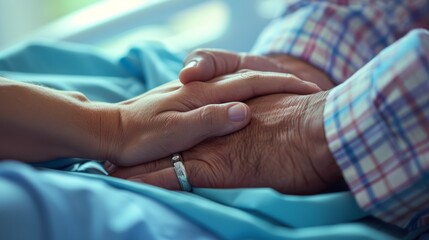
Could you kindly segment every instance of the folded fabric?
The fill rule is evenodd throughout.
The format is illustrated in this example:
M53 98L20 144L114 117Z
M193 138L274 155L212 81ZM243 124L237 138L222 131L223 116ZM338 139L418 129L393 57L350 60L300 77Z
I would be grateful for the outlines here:
M361 217L362 213L355 212L356 206L348 192L325 194L307 197L283 195L269 189L195 189L195 194L170 191L151 186L102 175L67 172L55 170L37 170L23 163L15 162L2 162L0 166L0 226L0 239L144 239L273 239L393 239L405 237L404 231L370 219L358 221L349 221ZM295 229L288 224L305 223L307 221L311 224L317 223L330 225L310 226ZM349 204L352 209L345 208Z

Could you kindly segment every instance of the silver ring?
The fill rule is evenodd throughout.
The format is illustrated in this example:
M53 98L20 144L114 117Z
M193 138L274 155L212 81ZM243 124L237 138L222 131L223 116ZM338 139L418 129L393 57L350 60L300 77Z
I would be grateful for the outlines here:
M188 180L188 179L184 164L183 163L183 159L180 153L176 153L172 155L171 160L178 180L182 190L185 191L189 192L192 191L192 188Z

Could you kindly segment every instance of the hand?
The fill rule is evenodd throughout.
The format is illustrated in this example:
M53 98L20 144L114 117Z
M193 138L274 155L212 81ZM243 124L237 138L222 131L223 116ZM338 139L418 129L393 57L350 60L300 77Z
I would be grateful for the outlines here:
M327 75L317 68L306 62L290 56L280 54L267 56L260 56L243 53L237 53L219 50L207 49L199 49L201 50L196 50L187 56L184 62L184 67L181 72L179 77L182 83L186 84L193 81L205 81L221 75L233 73L242 69L248 69L260 71L289 73L293 74L302 79L316 84L323 90L331 89L334 85Z
M341 178L341 173L329 151L324 133L323 122L323 114L325 99L328 92L321 92L310 95L298 95L278 94L256 98L247 102L252 112L252 121L247 127L236 133L227 136L207 140L182 154L190 183L195 187L225 188L248 187L271 187L281 192L297 194L308 194L322 191ZM112 176L130 179L134 181L142 182L170 189L180 189L178 182L169 157L158 161L129 168L115 168L110 166Z
M289 74L269 73L263 73L252 71L243 71L238 73L221 77L205 82L193 82L184 86L177 81L164 85L138 97L118 104L120 116L112 116L108 126L101 127L105 132L101 134L101 139L107 139L100 148L104 150L101 159L106 159L115 164L123 166L130 166L161 158L189 148L210 137L225 135L238 130L247 125L250 120L249 108L244 104L233 102L244 100L263 95L276 93L291 92L302 94L314 93L320 90L316 85L307 83Z

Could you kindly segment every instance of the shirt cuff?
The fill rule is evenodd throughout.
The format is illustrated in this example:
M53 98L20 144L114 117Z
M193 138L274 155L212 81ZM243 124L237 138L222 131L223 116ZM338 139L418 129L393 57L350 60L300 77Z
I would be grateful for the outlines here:
M429 180L427 176L429 169L429 94L429 59L429 31L413 31L402 39L385 50L345 82L331 90L327 98L324 113L325 134L331 151L359 205L374 216L386 221L411 230L429 224L429 197L427 193Z

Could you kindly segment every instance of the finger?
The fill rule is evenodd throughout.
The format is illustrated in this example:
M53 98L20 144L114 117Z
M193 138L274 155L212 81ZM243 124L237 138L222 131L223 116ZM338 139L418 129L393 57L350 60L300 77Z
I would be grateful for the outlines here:
M110 176L121 178L128 178L139 175L157 171L168 168L172 166L171 159L169 158L163 158L163 159L146 163L144 164L139 165L130 167L125 167L117 168L113 171L110 174Z
M186 146L179 146L178 150L186 149L195 145L205 139L216 136L222 136L239 130L244 127L249 123L251 118L250 109L246 104L234 102L236 103L216 104L210 104L188 112L184 112L180 114L178 125L181 126L179 132L177 133L181 138L180 142L186 144ZM178 145L172 143L170 146Z
M245 127L249 123L251 118L250 109L245 103L233 102L232 103L218 104L209 104L190 111L177 113L169 112L165 114L176 114L174 132L168 133L173 136L180 136L180 141L176 137L172 137L165 140L164 147L166 149L171 153L178 152L190 148L211 137L222 136L235 132Z
M241 58L240 54L235 53L226 51L210 49L201 49L194 51L188 55L184 62L184 67L180 73L179 76L180 81L184 84L188 83L192 81L204 81L209 80L217 76L224 75L230 73L236 72L240 68L240 64Z
M291 74L284 73L251 71L243 71L232 76L232 78L225 80L217 80L212 88L211 93L215 96L212 96L220 102L235 101L241 101L256 97L270 94L283 93L308 94L319 92L321 89L314 83L304 81Z
M206 83L200 83L196 82L186 85L182 89L191 93L194 99L198 98L199 107L211 103L222 103L236 101L243 101L252 98L269 94L284 93L309 94L317 92L321 90L316 84L304 81L291 74L271 72L244 71L236 74L223 77L223 78ZM195 94L196 91L200 94Z
M236 72L242 69L249 69L261 71L284 72L289 72L285 66L267 57L226 51L213 49L199 49L188 55L184 62L184 67L180 73L179 76L180 81L184 84L194 81L205 81L210 80L216 77Z
M174 168L170 167L170 168L163 169L152 173L144 174L137 175L130 178L128 178L128 180L136 182L149 184L152 185L171 190L181 190L181 188L176 175Z
M172 190L182 190L180 186L178 178L175 171L173 167L169 167L158 171L145 174L139 174L127 179L131 181L144 183ZM214 180L214 175L207 169L208 165L198 161L187 161L183 162L188 179L188 181L192 187L219 187L216 185L218 182Z

